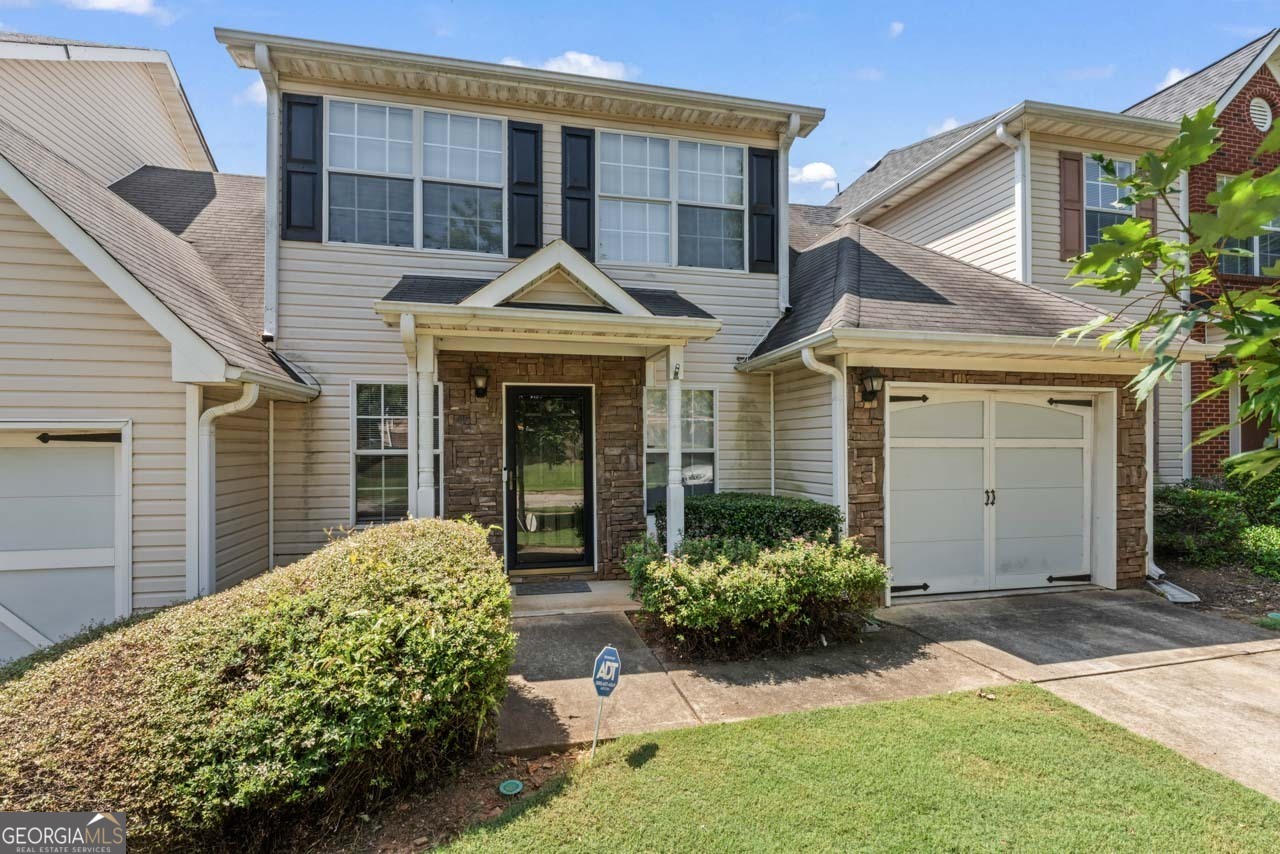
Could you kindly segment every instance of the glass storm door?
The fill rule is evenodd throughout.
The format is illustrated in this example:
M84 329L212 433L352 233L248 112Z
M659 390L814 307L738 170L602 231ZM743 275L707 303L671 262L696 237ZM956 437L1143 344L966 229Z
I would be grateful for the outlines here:
M592 439L591 431L592 393L588 387L508 386L506 390L506 531L508 568L512 570L561 568L588 569L594 566Z

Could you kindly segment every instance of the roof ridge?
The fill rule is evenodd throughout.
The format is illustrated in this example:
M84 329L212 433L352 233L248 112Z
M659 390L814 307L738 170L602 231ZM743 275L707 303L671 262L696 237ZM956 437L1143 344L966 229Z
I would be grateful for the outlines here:
M1280 32L1280 28L1271 28L1267 32L1255 39L1223 55L1181 78L1165 86L1125 108L1118 111L1122 114L1141 106L1163 94L1177 88L1254 46L1258 45L1257 49L1261 50L1262 44L1272 39ZM1225 88L1223 92L1229 91L1231 87L1250 64L1246 64L1245 68L1232 79L1232 83Z

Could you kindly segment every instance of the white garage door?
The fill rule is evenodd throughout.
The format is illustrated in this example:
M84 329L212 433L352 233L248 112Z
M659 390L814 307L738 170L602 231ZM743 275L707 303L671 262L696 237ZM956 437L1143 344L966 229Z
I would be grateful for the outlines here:
M116 618L116 548L119 443L57 442L41 445L30 436L11 436L0 444L0 663L75 633L90 624Z
M889 405L889 555L895 596L1058 586L1089 580L1089 481L1092 398L1078 394L912 390L891 394Z

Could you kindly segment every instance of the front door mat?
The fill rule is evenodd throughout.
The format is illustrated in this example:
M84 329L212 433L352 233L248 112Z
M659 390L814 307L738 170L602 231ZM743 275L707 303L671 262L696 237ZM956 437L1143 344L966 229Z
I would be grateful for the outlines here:
M513 585L517 595L544 595L582 593L590 593L590 587L586 581L552 581L546 582L520 583Z

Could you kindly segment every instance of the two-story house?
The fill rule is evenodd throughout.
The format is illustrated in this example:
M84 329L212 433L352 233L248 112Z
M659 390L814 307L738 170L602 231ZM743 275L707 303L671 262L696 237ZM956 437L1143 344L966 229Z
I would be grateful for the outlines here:
M925 151L871 172L880 186L855 205L798 207L787 204L788 148L824 118L812 107L270 35L217 30L235 64L259 72L268 94L266 181L214 172L172 73L150 75L163 121L143 134L150 145L172 134L173 156L124 140L130 158L115 164L76 137L112 125L70 102L64 130L48 132L33 118L0 120L0 280L9 330L0 360L0 459L24 475L0 486L18 515L0 515L0 570L1 658L42 644L85 622L213 591L322 545L332 531L411 516L471 517L494 526L493 544L514 579L617 575L624 545L664 515L668 548L681 539L685 495L735 489L831 501L894 569L887 596L1141 583L1147 563L1153 416L1124 387L1144 358L1056 340L1060 330L1092 319L1096 309L1037 284L1027 270L1066 257L1049 220L1062 204L1086 208L1084 164L1052 139L1104 142L1122 155L1163 138L1169 122L1028 105L948 139L971 142L959 157L988 170L971 192L994 200L980 217L960 213ZM892 218L913 208L963 220L984 257L952 252ZM96 588L58 597L68 582L91 578L115 592L109 605ZM81 48L49 40L47 61L76 63ZM1075 168L1083 177L1058 199L1058 168ZM917 192L891 176L902 170L941 188ZM163 53L136 52L135 63L168 65Z

